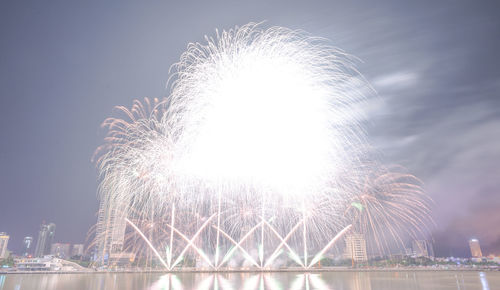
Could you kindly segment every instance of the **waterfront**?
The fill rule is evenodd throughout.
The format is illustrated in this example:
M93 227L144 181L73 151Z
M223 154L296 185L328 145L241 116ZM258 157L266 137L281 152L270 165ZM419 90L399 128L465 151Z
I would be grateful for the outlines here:
M157 273L94 273L86 274L82 273L72 274L0 274L0 290L20 289L73 289L77 290L98 289L117 289L124 290L147 289L151 290L168 289L287 289L346 289L350 290L403 289L500 289L500 272L460 271L367 271L363 272L347 271L306 273L294 272L250 273L246 272L236 273L177 273L173 274Z

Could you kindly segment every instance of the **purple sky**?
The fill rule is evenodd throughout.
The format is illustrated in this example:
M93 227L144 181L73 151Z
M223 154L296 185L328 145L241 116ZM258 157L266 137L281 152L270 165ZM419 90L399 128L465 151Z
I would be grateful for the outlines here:
M23 236L36 236L42 220L57 223L56 241L76 243L84 241L88 229L96 221L97 201L97 173L90 159L94 150L102 141L104 133L98 125L111 114L115 105L130 106L134 98L165 96L169 68L185 49L188 42L202 41L205 34L213 35L215 28L229 28L249 22L267 20L267 24L306 30L312 34L330 39L334 45L359 58L358 67L380 95L370 106L368 134L376 148L383 152L387 163L402 164L425 182L428 193L435 201L434 215L437 225L435 235L437 255L469 255L467 241L471 237L479 238L485 253L495 252L500 255L500 102L500 25L499 8L495 1L415 1L411 4L402 4L398 1L357 2L317 1L254 1L226 4L215 1L184 1L177 5L164 1L79 1L8 1L0 2L0 230L10 233L9 249L19 251Z

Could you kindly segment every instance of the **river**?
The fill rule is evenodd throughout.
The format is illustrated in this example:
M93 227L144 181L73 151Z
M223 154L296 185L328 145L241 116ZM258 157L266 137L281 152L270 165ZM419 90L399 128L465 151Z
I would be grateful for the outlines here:
M300 273L290 272L254 273L177 273L173 274L157 273L104 273L46 274L0 274L0 290L23 290L27 289L58 290L68 289L79 290L101 289L124 290L146 289L150 290L171 289L268 289L318 289L369 290L382 289L386 290L417 289L427 290L438 289L480 289L487 290L500 289L500 272L458 271L368 271L364 272L348 271L336 271L334 272Z

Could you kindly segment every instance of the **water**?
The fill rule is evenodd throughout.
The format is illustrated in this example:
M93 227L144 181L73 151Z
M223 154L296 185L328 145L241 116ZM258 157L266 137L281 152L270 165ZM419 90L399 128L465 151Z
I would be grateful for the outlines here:
M68 289L79 290L110 289L123 290L148 289L152 290L167 289L256 289L316 289L369 290L382 289L386 290L415 289L431 290L436 289L489 289L500 289L500 272L452 271L413 271L387 272L375 271L371 272L337 271L338 272L302 273L280 272L259 274L253 273L227 273L221 274L199 273L181 273L173 274L151 273L61 274L0 274L0 290L43 289L57 290Z

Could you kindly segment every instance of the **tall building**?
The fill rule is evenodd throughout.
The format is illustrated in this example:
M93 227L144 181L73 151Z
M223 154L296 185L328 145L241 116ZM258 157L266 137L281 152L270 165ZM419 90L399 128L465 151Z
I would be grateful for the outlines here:
M482 253L478 239L471 239L469 242L469 244L471 252L472 258L480 258L482 257Z
M71 251L71 257L76 256L83 256L84 254L84 244L74 244Z
M102 264L107 264L111 255L122 253L125 239L126 221L122 211L119 210L120 207L116 203L105 198L102 198L100 202L96 232L96 248L94 260Z
M7 256L8 254L7 247L9 239L10 238L8 234L4 232L0 232L0 259L8 258Z
M33 237L28 236L23 239L23 251L22 255L26 257L30 255L31 251L32 251Z
M346 236L345 241L346 246L345 249L345 255L344 253L345 258L351 259L355 262L364 262L368 260L367 255L366 245L366 241L362 234L353 234Z
M418 257L429 257L429 249L428 244L426 240L413 240L412 244L413 256Z
M51 248L54 239L56 227L55 223L51 223L47 225L42 223L39 233L35 250L34 256L37 257L42 257L46 255L50 254Z
M51 245L51 249L50 254L56 257L63 259L68 259L70 256L70 244L68 243L54 243Z

